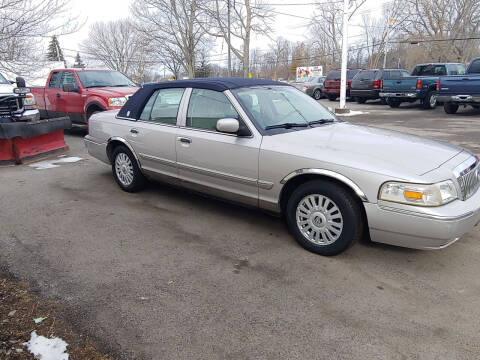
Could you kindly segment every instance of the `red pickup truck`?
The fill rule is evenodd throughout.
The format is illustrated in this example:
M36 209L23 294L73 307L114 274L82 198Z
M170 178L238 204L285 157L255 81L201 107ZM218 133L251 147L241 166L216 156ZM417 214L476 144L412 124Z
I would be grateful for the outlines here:
M40 113L40 118L52 118L64 116L69 116L73 124L86 125L89 118L94 112L116 109L120 109L131 95L135 93L138 89L137 85L130 80L124 75L117 71L94 69L59 69L51 71L44 88L32 88L31 90L35 97Z

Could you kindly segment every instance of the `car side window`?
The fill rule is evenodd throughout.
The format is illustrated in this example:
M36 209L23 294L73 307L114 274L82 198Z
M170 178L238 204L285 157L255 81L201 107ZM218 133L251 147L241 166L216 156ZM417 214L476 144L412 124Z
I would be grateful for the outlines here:
M60 88L60 79L62 75L62 73L60 72L53 72L51 76L49 81L48 88Z
M473 74L480 73L480 59L478 60L476 60L471 63L468 69L468 73Z
M79 88L77 81L73 73L73 72L68 71L64 71L62 74L61 81L61 86L63 89L64 85L71 84L72 84L74 88Z
M239 120L239 115L228 99L223 93L216 91L204 89L193 89L191 95L187 112L186 127L216 131L216 125L218 120L224 118L234 118Z
M185 89L183 88L171 88L167 89L161 89L152 94L152 95L145 106L139 119L140 120L163 124L176 125L179 106Z

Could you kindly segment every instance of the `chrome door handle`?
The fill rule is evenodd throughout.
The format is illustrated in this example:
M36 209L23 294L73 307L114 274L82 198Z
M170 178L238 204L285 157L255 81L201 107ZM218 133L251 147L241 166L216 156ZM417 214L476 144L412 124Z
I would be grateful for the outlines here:
M193 141L189 138L183 137L179 137L178 140L179 141L183 143L189 144Z
M138 130L134 128L133 128L129 131L133 134L138 134Z

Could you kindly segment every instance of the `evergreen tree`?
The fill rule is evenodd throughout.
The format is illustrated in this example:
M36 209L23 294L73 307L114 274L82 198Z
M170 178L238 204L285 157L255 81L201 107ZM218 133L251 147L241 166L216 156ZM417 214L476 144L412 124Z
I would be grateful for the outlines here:
M47 60L52 61L61 61L65 62L64 56L58 40L56 36L54 35L53 35L49 44L47 54Z
M81 58L79 52L77 52L75 59L75 61L73 67L76 68L84 68L86 67Z

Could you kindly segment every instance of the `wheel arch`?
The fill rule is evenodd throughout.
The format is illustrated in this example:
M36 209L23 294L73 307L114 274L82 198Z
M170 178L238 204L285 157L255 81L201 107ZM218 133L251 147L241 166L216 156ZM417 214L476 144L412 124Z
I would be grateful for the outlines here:
M85 105L85 116L88 121L89 115L90 115L97 109L100 111L104 111L106 110L104 106L100 103L96 101L92 101Z
M137 164L141 169L141 165L138 157L135 151L131 145L124 139L120 137L111 137L108 141L106 150L107 152L107 156L111 164L113 159L111 158L112 156L113 151L117 146L122 145L127 147L132 153L135 158Z
M317 179L324 179L336 183L349 191L360 202L368 202L368 199L366 195L356 183L347 177L343 175L333 171L322 169L299 169L285 176L281 181L282 187L279 199L279 203L282 214L284 212L288 199L296 188L305 182Z

